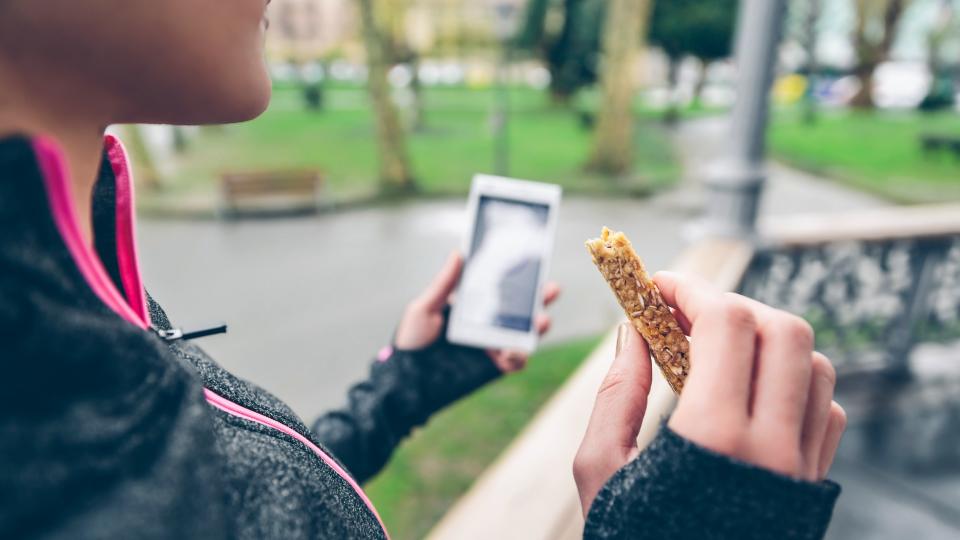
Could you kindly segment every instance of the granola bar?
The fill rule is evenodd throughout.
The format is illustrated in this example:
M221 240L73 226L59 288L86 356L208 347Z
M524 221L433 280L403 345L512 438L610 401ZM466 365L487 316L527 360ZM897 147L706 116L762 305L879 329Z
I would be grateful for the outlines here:
M673 391L679 395L689 371L689 342L671 311L664 301L657 286L650 278L626 235L622 232L613 232L604 227L600 238L589 240L585 242L594 262L612 289L629 320L649 345L651 354Z

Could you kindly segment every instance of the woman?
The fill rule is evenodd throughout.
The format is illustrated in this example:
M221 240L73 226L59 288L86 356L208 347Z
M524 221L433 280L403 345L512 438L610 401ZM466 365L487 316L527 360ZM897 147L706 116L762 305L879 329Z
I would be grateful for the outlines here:
M112 123L204 124L242 121L260 115L269 100L270 84L262 58L265 0L135 2L128 0L0 0L0 328L4 346L0 401L0 538L384 538L387 531L359 486L382 467L399 441L438 409L526 361L514 354L457 347L443 341L444 307L459 274L460 260L453 256L430 288L405 311L392 346L372 364L369 378L349 390L347 405L307 427L284 403L254 385L235 378L182 336L141 284L134 241L131 178L121 143L102 133ZM774 537L816 538L823 534L838 488L822 481L842 430L842 414L831 407L832 381L828 362L813 353L809 329L787 315L663 275L660 285L692 324L695 368L677 412L652 447L638 458L631 438L639 427L651 375L644 347L633 331L625 332L620 354L602 391L575 468L590 537L747 537L746 511ZM724 484L754 485L737 496L725 497ZM678 519L677 496L697 518Z

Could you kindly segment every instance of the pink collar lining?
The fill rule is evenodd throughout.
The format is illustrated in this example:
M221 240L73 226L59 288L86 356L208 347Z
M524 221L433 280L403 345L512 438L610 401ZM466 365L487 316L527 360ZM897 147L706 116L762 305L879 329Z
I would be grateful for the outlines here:
M136 230L134 184L127 153L121 141L113 135L107 135L105 139L105 150L115 178L115 212L117 256L120 277L127 301L142 321L149 322L145 289L142 280L135 236Z
M108 275L100 259L92 247L84 239L80 230L77 213L72 200L68 166L61 149L55 141L46 137L36 137L32 143L43 178L54 222L77 267L94 292L104 303L125 320L143 329L150 327L135 244L135 224L133 204L133 186L126 154L121 142L115 137L107 135L104 142L104 147L116 179L116 225L117 253L121 282L127 296L122 295Z

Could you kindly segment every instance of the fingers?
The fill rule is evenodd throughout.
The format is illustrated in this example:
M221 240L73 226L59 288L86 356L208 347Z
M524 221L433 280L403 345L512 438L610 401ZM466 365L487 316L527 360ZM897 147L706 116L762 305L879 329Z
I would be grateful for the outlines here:
M666 303L673 308L679 322L682 316L687 322L687 326L691 326L702 312L709 307L711 302L718 296L729 296L737 298L748 307L754 311L758 318L762 318L777 311L773 308L750 298L734 293L723 293L715 288L712 284L695 275L681 274L665 271L661 271L654 275L653 279L658 286Z
M696 307L697 319L692 329L691 350L691 370L680 405L684 408L692 408L698 411L715 411L722 414L729 420L747 419L754 364L757 320L751 309L734 297L718 295L708 299ZM694 304L701 301L691 299Z
M638 453L636 441L645 412L652 379L650 356L646 344L633 327L624 323L619 330L623 338L618 340L619 351L599 390L586 432L574 462L574 475L580 495L582 507L585 515L599 490L610 477Z
M825 478L833 462L843 433L846 427L847 421L846 413L840 405L835 402L831 402L828 426L819 457L817 479L821 480Z
M548 306L552 304L559 296L561 292L561 289L558 283L550 281L545 284L543 291L543 302L544 306Z
M449 298L456 286L459 279L463 263L462 258L458 252L453 252L447 259L442 268L427 288L420 296L418 300L425 308L432 311L436 311L442 309L447 303Z
M677 309L689 322L691 326L696 323L697 318L720 296L720 292L714 287L705 281L695 276L662 271L654 275L653 279L667 304Z
M668 423L677 433L716 451L791 477L812 481L824 478L833 462L847 421L843 409L833 401L836 374L827 357L813 351L814 339L813 329L803 319L739 295L719 292L699 278L659 272L654 278L667 304L676 310L681 327L689 326L691 341L691 371L676 410Z
M500 371L504 373L510 373L519 371L525 368L528 362L529 358L527 354L517 351L492 350L487 352L493 362Z
M544 286L543 293L543 304L545 307L551 305L559 297L561 290L559 285L555 282L549 282ZM548 332L552 325L552 319L547 314L539 314L535 320L535 327L539 335L543 335Z
M518 351L489 350L488 354L500 371L504 373L510 373L519 371L525 368L529 360L529 355ZM558 284L554 282L548 282L544 288L543 295L543 302L546 307L556 300L560 293L560 288ZM534 325L539 335L544 335L549 331L552 325L552 321L551 317L545 314L539 314L535 319Z
M813 352L811 377L801 440L801 450L804 460L804 468L803 477L810 481L817 480L820 469L819 465L821 450L824 444L830 419L832 402L836 377L835 370L827 358L819 352Z
M620 327L625 337L621 340L623 344L599 390L594 408L587 431L587 437L596 447L620 454L625 455L636 446L636 438L642 422L652 381L652 372L647 345L631 325L625 324Z
M550 316L543 314L536 316L535 326L537 330L538 334L542 336L548 332L552 325L552 320Z
M809 324L801 318L782 312L777 312L765 319L760 327L758 336L759 346L755 390L752 407L754 424L760 429L772 434L778 434L792 445L799 445L811 380L814 334Z

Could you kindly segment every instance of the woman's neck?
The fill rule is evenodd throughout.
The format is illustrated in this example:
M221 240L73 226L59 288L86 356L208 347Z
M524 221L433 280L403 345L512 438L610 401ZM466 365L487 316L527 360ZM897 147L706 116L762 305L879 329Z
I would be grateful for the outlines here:
M83 126L76 129L65 129L58 132L47 131L46 135L53 137L62 146L67 164L74 206L82 234L88 245L93 245L92 210L92 198L94 186L99 175L103 149L103 128L87 126Z
M81 232L88 245L93 245L92 212L92 197L94 186L99 174L103 148L103 135L105 127L94 121L80 119L73 115L63 115L31 114L28 108L14 106L11 102L0 99L0 137L21 134L30 136L43 135L55 139L64 151L69 179L72 189L72 197ZM45 120L49 116L53 117L49 120Z

